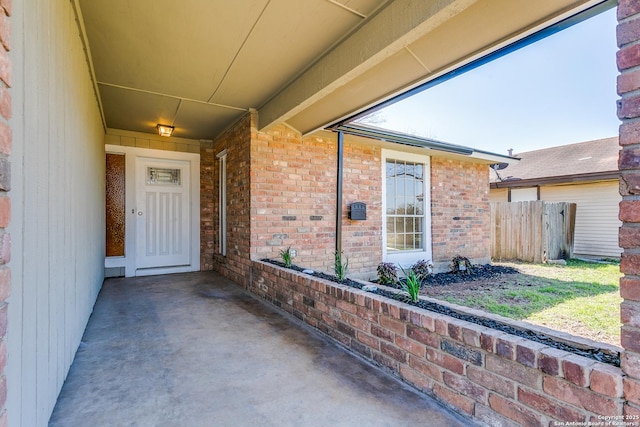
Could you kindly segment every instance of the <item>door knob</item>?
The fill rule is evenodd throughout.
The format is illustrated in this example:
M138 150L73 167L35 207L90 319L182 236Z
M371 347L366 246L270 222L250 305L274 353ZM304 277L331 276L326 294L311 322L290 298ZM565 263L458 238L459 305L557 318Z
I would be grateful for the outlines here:
M138 211L137 215L138 213L138 216L142 216L143 214L143 212L142 211Z

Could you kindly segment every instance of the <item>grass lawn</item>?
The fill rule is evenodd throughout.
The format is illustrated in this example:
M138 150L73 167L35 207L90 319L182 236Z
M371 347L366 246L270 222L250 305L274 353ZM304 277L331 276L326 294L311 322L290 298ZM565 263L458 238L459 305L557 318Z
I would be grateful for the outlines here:
M606 264L592 263L576 260L569 260L566 266L542 264L504 263L493 263L517 268L521 274L507 274L497 279L455 284L425 290L421 293L461 305L477 308L507 317L532 323L602 342L620 346L620 312L619 279L621 275L618 264Z

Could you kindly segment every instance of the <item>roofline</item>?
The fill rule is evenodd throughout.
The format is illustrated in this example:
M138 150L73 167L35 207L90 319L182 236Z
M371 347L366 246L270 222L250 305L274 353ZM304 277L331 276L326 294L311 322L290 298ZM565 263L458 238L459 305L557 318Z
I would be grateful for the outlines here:
M522 159L511 156L501 154L487 151L474 149L473 157L480 158L493 161L493 164L497 163L501 163L514 164L519 163Z
M510 188L527 187L550 184L576 183L588 181L595 181L619 179L620 177L620 171L606 171L604 172L599 172L580 174L560 176L526 179L516 179L492 182L490 184L490 189L505 188Z
M609 140L619 140L618 134L613 136L587 140L565 144L548 147L535 149L536 150L525 151L513 154L514 157L525 155L529 155L533 153L537 153L542 151L546 151L546 152L558 149L565 149L569 147L586 144L595 143L602 143Z
M329 129L335 132L341 132L345 134L374 139L399 144L462 155L496 162L512 163L519 160L508 156L488 152L464 146L444 142L433 139L411 135L380 128L353 123L336 124Z

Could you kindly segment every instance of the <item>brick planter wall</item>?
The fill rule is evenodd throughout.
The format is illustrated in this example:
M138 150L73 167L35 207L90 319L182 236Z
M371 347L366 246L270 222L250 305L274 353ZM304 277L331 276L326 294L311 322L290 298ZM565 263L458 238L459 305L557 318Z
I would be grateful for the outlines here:
M400 378L463 413L495 426L549 426L556 422L600 422L604 417L621 416L625 405L624 393L635 393L619 368L497 331L352 288L257 261L252 263L251 279L248 285L250 291L326 334L352 351L389 370Z

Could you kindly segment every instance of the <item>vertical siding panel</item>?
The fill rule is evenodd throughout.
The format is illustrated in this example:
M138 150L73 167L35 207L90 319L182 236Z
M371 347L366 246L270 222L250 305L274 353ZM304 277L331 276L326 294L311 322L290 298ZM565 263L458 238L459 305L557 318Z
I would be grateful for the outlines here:
M38 89L42 94L38 106L38 115L41 119L39 129L37 158L38 169L37 175L39 195L35 212L46 212L50 215L35 215L37 234L36 250L38 262L34 267L38 269L37 293L36 370L37 374L36 383L36 425L43 425L48 417L47 405L50 393L48 380L51 374L49 370L49 362L51 355L51 351L49 338L50 326L52 284L49 279L50 273L49 244L49 220L53 215L49 212L50 188L50 182L49 178L51 174L49 159L51 144L51 118L49 114L49 98L51 90L51 71L47 60L51 55L52 50L50 20L46 18L50 15L50 5L48 0L39 0L38 5L38 11L41 17L42 44L38 45L41 61Z
M37 313L36 308L37 282L37 268L26 268L22 259L22 265L15 266L23 270L22 280L13 279L14 288L12 292L22 292L22 306L18 307L10 302L12 308L9 312L14 314L16 308L23 309L22 313L12 317L22 324L21 336L17 337L12 336L13 329L11 325L17 322L9 322L8 338L11 346L9 354L15 354L21 361L20 372L17 377L13 377L13 383L21 385L21 389L14 389L20 393L20 399L16 403L18 414L9 406L8 411L10 420L19 419L18 425L36 425L36 380L37 376L36 363L36 331ZM25 112L22 118L21 128L24 135L23 157L24 157L23 185L21 189L31 188L30 192L23 191L23 212L35 211L38 197L37 187L35 180L37 165L35 159L37 152L34 146L29 146L29 141L36 141L39 137L37 128L28 126L28 121L41 119L37 115L37 111L33 111L29 118ZM39 32L28 38L23 34L25 41L23 50L26 63L36 63L38 53ZM33 252L37 234L35 227L23 227L23 253ZM40 90L30 90L22 89L25 104L38 105ZM24 67L25 80L31 82L34 88L38 88L37 67ZM38 5L33 2L27 2L25 6L25 21L27 16L37 16ZM12 358L8 357L8 363L13 366ZM9 391L13 388L9 385Z
M49 349L48 360L48 375L46 387L47 391L46 403L50 402L56 395L56 382L58 375L58 335L59 331L58 318L59 292L55 292L55 284L59 283L58 270L59 266L56 245L57 236L61 227L55 220L61 218L57 208L57 202L59 198L57 194L58 182L58 156L60 144L60 139L58 133L58 119L49 120L49 144L48 163L49 175L47 180L49 197L47 251L49 266L49 284L48 295L50 310L48 344ZM59 74L57 67L57 55L48 55L47 59L50 78L48 83L49 93L47 104L50 112L56 110L60 84L58 80ZM55 25L51 25L49 33L50 48L52 49L60 43L58 30ZM48 6L47 12L55 22L59 19L59 8ZM45 412L45 417L49 416Z
M9 392L7 406L10 425L46 426L75 353L102 282L104 255L104 133L88 68L75 18L72 2L50 2L46 0L26 0L14 3L13 33L16 43L14 69L14 139L21 142L12 155L12 223L10 230L15 242L12 248L13 289L10 301L8 341L9 351L8 370Z
M62 327L64 328L64 346L65 354L63 368L71 365L74 355L73 336L70 331L72 331L75 308L74 297L71 289L76 282L75 277L75 268L65 268L64 272L62 293L64 294L64 315ZM72 150L70 144L64 144L62 148L64 161L64 184L62 188L65 208L64 217L71 218L74 210L73 203L68 203L72 198L73 171ZM71 260L76 251L72 238L72 228L66 223L62 228L64 232L64 246L63 251L65 260ZM65 105L70 105L75 98L74 94L75 90L71 73L65 73L64 84L65 90L62 100ZM74 126L73 115L66 111L63 118L64 124L64 135L73 135ZM68 44L72 59L78 56L78 48L76 44L70 41ZM64 27L71 27L72 16ZM68 34L67 38L72 39L72 35ZM67 261L64 267L69 267ZM65 376L63 371L63 382Z
M574 253L578 255L588 255L618 257L621 253L618 243L618 229L621 225L618 216L618 204L621 199L617 181L575 185L541 187L541 198L546 201L565 201L577 204L574 242Z
M48 222L46 216L38 214L35 218L36 239L33 243L36 259L41 261L25 268L36 268L36 305L35 310L36 316L35 347L36 355L35 366L36 378L35 425L42 425L46 410L47 387L42 384L48 375L48 319L49 315L48 296L48 255L46 250ZM36 169L33 173L38 197L34 202L33 209L27 212L42 212L48 208L47 168L48 150L48 125L47 106L49 70L46 64L41 64L38 78L37 89L40 95L38 101L35 114L38 122L36 142L38 146L35 156ZM49 24L46 18L47 0L39 0L38 5L38 20L42 22L40 31L41 41L37 46L38 58L48 58L47 53L50 49L48 32Z

